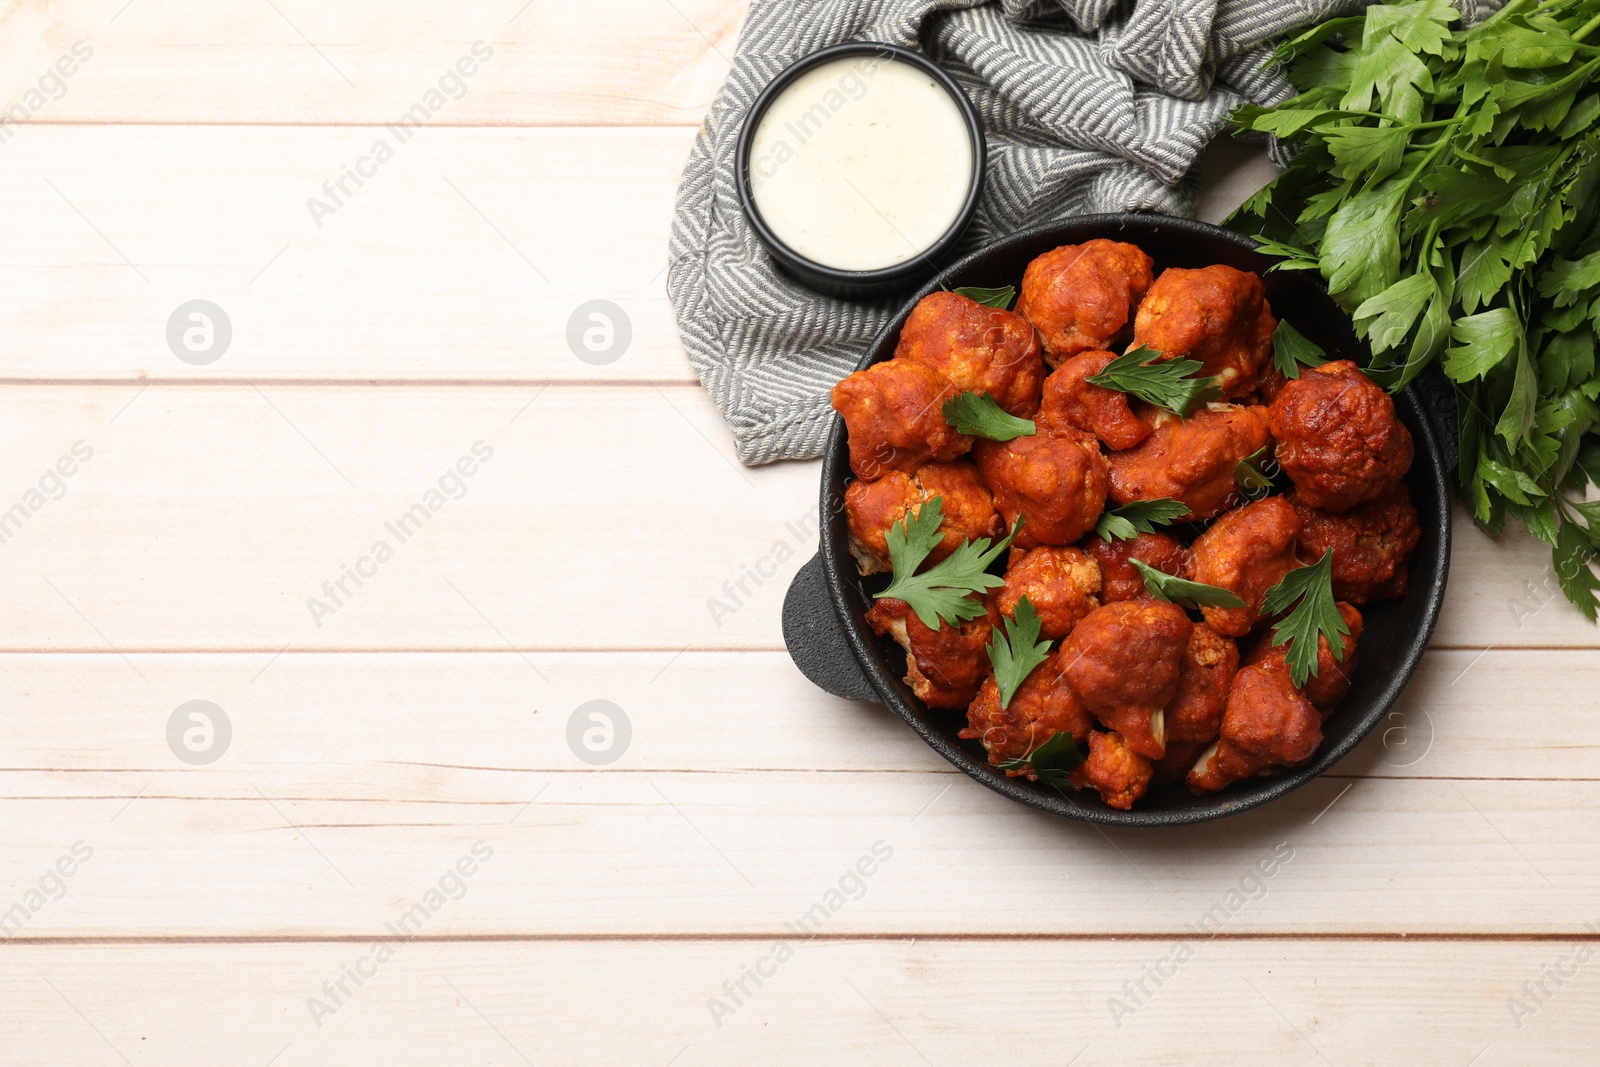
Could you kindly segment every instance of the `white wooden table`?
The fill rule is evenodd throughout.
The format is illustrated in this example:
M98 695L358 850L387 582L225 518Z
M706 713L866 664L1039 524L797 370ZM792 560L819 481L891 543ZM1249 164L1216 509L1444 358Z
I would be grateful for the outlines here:
M684 357L663 291L670 206L679 171L733 49L743 6L736 0L318 3L307 0L9 0L0 15L0 96L22 107L0 134L0 641L6 725L0 743L0 1061L8 1065L598 1064L868 1063L1488 1065L1595 1062L1600 885L1600 634L1555 594L1544 554L1520 535L1496 544L1459 521L1451 589L1434 647L1393 720L1327 777L1267 809L1181 832L1107 834L1030 813L959 776L883 709L824 696L790 666L778 624L787 579L814 550L815 463L744 470ZM569 316L589 300L612 300L632 322L631 345L606 366L579 360L565 338ZM620 707L632 736L613 763L592 766L568 740L574 710L596 699ZM1224 148L1209 158L1207 216L1217 218L1264 176L1261 160ZM168 346L168 318L196 298L221 307L233 333L219 359L217 336ZM765 556L779 572L719 621L706 604ZM470 74L427 96L480 39L493 50ZM387 126L409 111L427 122L404 140ZM211 737L180 705L213 703Z

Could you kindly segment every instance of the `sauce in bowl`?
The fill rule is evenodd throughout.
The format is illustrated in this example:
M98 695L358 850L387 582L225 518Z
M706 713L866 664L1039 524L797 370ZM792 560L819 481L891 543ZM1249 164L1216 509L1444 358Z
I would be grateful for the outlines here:
M746 162L754 207L773 236L797 256L831 270L863 272L890 269L930 251L956 226L972 197L976 159L968 115L948 87L922 67L884 53L861 52L827 60L802 72L778 91L758 117Z

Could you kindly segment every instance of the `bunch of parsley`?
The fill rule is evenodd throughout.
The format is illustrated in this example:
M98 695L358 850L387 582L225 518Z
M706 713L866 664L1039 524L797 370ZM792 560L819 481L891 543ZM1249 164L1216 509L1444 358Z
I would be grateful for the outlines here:
M1287 171L1244 204L1229 222L1282 260L1275 269L1318 269L1373 351L1373 378L1397 392L1435 360L1457 389L1461 453L1459 492L1481 526L1497 536L1508 513L1553 549L1556 574L1567 596L1594 620L1600 583L1590 566L1600 548L1600 504L1580 500L1590 481L1600 485L1595 333L1600 329L1600 125L1600 46L1587 40L1600 28L1600 0L1514 0L1474 29L1454 28L1459 13L1444 0L1370 6L1362 16L1332 19L1285 45L1275 55L1300 94L1269 110L1247 104L1233 115L1240 127L1296 140L1298 153Z

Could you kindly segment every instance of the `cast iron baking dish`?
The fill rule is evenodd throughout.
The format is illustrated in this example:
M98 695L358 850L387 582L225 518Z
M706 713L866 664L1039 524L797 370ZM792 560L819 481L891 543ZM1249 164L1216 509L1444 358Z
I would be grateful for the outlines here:
M1281 797L1323 773L1354 748L1392 707L1416 668L1436 623L1447 579L1450 538L1448 471L1444 454L1451 429L1437 422L1415 385L1396 397L1397 412L1414 437L1416 457L1407 478L1423 534L1411 566L1410 592L1405 599L1364 607L1365 628L1359 642L1360 663L1349 694L1324 726L1325 740L1309 765L1280 775L1236 783L1217 796L1195 797L1180 783L1152 790L1133 811L1112 810L1091 789L1068 794L990 768L980 744L956 737L965 722L964 712L930 710L903 684L905 655L897 645L874 635L863 619L874 590L882 588L887 576L859 577L848 549L842 494L850 478L844 422L836 416L822 466L820 552L800 570L786 596L782 623L790 655L807 678L834 695L886 704L939 753L972 778L1022 804L1055 815L1109 826L1168 826L1201 822L1240 812ZM1154 258L1156 269L1224 264L1261 274L1273 311L1335 358L1350 358L1365 366L1371 356L1354 334L1348 315L1334 302L1313 272L1267 272L1274 260L1256 251L1251 239L1196 221L1140 214L1090 216L1013 235L956 262L915 294L875 341L859 367L891 358L903 323L918 300L941 287L1018 285L1028 261L1055 247L1101 237L1136 244Z

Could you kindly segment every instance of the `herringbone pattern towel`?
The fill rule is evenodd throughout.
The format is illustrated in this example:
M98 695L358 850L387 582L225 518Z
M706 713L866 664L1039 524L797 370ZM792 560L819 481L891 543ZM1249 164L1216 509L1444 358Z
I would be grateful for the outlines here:
M673 227L668 288L692 364L734 431L740 458L750 464L820 455L830 421L829 390L849 370L901 301L851 302L820 296L776 271L741 213L734 185L734 152L741 125L755 96L785 65L819 48L849 40L876 40L920 49L941 64L965 89L983 115L988 137L987 185L964 248L1022 228L1084 213L1129 210L1190 214L1196 187L1186 176L1197 156L1242 98L1272 104L1293 92L1279 74L1259 69L1280 36L1365 6L1366 0L1003 0L995 5L966 0L756 0L742 34L731 74L705 121L684 173Z

